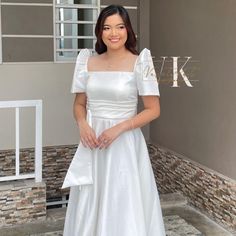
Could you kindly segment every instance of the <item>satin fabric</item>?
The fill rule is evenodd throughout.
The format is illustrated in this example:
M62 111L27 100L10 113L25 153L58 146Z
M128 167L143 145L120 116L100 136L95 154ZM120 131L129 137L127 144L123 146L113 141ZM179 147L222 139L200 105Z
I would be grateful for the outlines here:
M137 128L123 133L106 149L92 149L86 148L80 143L69 168L63 184L63 188L70 187L70 196L66 216L63 236L164 236L165 233L159 198L146 144L140 128ZM88 72L86 65L88 57L91 55L88 51L82 51L78 58L72 85L72 92L86 92L87 98L87 118L88 122L98 136L105 130L115 125L136 115L137 109L138 94L143 95L159 95L158 85L151 75L143 72L143 66L147 62L153 66L150 56L150 52L145 49L137 59L133 72L118 72L114 71L106 72L99 71L95 72Z

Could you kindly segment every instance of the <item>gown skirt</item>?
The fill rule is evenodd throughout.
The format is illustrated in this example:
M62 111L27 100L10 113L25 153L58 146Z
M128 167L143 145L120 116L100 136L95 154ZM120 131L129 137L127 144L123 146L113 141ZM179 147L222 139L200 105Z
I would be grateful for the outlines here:
M125 132L115 139L109 147L105 149L100 149L96 148L92 149L85 147L80 143L66 175L62 188L70 187L70 195L66 215L63 236L164 236L165 232L159 197L146 143L140 128L136 128ZM98 137L105 130L135 115L137 106L137 88L134 73L120 73L115 76L111 73L101 74L103 73L91 73L86 85L88 100L87 109L87 119ZM114 86L114 79L118 78L120 82ZM78 73L74 79L78 81ZM113 87L109 87L109 83L113 83ZM100 86L101 80L105 80Z

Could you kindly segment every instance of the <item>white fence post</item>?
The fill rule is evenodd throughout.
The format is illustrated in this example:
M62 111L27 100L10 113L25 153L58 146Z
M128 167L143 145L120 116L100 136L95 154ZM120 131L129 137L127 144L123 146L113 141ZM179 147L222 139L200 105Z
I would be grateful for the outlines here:
M15 172L16 176L19 176L20 174L20 144L19 140L20 136L19 117L19 107L16 107L15 110L15 130L16 128L15 134L16 138L15 136Z
M41 182L42 180L42 101L38 101L38 103L36 107L36 130L35 147L35 181L37 182Z
M10 176L6 176L0 177L0 182L5 181L21 179L35 178L35 182L41 182L42 180L42 100L21 100L17 101L0 101L0 109L9 108L15 108L15 127L16 125L15 140L16 145L15 148L15 175ZM20 108L24 108L25 107L35 107L36 118L35 123L35 173L21 174L20 173L20 119L19 115L20 111Z

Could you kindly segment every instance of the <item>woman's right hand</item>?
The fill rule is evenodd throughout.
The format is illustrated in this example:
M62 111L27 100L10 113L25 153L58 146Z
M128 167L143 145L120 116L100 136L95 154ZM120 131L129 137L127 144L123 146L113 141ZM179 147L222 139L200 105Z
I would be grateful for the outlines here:
M86 120L85 120L78 123L80 132L80 138L82 143L84 147L88 147L92 149L98 147L99 143L96 137L95 131L92 129Z

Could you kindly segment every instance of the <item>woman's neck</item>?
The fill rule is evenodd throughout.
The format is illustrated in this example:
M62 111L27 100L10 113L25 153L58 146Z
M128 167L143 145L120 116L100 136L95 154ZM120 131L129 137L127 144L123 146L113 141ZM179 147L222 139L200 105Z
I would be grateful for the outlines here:
M118 49L117 50L107 49L107 50L106 54L108 59L114 59L121 58L127 55L127 50L124 46L124 48Z

